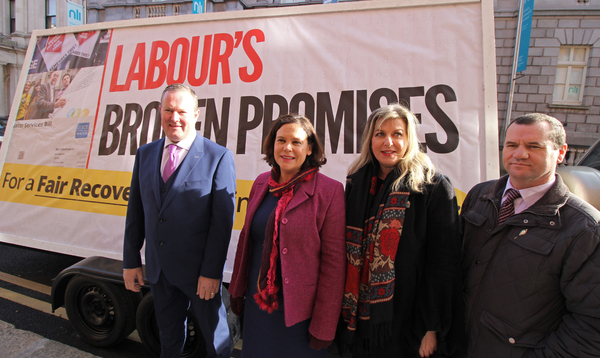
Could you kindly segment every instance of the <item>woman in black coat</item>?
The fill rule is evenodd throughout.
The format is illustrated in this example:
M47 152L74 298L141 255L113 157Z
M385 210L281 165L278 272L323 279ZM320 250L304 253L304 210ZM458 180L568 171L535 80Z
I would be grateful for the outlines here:
M417 118L406 108L396 104L378 109L370 115L363 136L362 154L350 167L346 185L347 213L347 230L346 234L348 266L342 316L345 323L342 333L343 340L356 357L437 357L458 356L462 345L463 320L460 313L461 299L459 274L461 246L458 221L458 209L453 187L448 178L436 172L428 156L420 151L416 132Z

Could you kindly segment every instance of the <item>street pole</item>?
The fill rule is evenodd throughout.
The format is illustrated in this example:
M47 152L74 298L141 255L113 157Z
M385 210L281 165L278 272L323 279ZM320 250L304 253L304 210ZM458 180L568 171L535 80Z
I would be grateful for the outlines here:
M514 95L515 79L517 71L521 36L523 18L523 14L524 0L520 0L519 5L519 11L518 16L516 38L513 59L509 88L509 92L507 108L505 120L504 124L504 128L501 135L500 143L503 144L507 129L510 122ZM528 46L530 44L525 44Z

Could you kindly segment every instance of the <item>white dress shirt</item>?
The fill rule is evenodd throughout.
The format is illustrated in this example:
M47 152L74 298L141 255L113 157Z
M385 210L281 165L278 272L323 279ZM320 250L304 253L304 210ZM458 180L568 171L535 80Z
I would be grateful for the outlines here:
M177 153L178 156L177 167L180 165L187 155L196 137L197 133L196 131L193 131L191 135L180 141L176 143L172 141L167 137L165 137L165 144L162 157L161 164L161 178L165 167L169 157L169 144L175 144L181 149Z
M515 214L519 213L527 209L544 196L544 195L556 181L556 177L552 175L552 180L547 183L532 187L519 190L521 197L515 199L513 204L515 208ZM511 188L518 190L513 187L509 178L505 189L503 195L502 200L502 204L506 199L506 191Z

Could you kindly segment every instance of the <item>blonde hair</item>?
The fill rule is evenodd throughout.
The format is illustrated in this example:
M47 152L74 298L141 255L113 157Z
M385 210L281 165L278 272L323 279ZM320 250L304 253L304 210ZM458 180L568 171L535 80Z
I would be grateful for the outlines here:
M355 160L351 165L348 172L349 175L356 173L358 170L367 164L377 162L371 149L372 139L375 130L380 128L385 121L392 119L400 119L404 121L406 126L406 151L404 156L398 164L396 169L400 174L399 178L392 184L392 190L400 190L402 180L406 180L408 187L415 192L421 192L424 184L428 184L432 182L435 172L435 168L429 157L424 153L420 151L417 135L417 131L418 121L414 114L407 108L398 104L392 104L376 110L370 115L364 130L362 138L363 142L360 157Z

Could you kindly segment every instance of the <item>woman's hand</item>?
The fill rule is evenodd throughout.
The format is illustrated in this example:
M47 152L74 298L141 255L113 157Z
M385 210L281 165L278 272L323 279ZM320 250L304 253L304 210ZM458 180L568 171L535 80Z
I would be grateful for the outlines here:
M419 351L420 356L424 358L427 358L431 356L437 349L437 343L436 332L434 331L428 331L423 338L421 344Z

